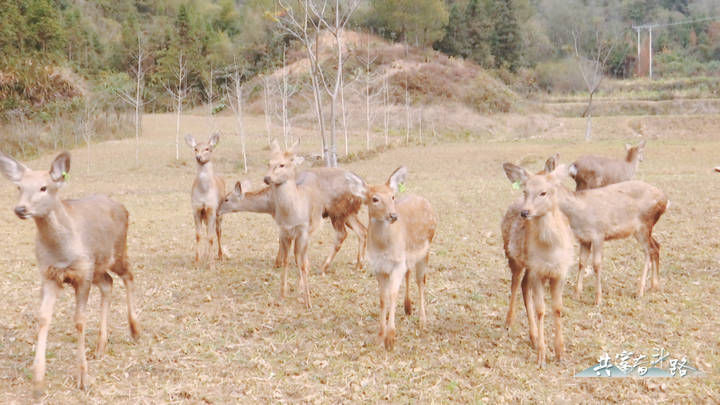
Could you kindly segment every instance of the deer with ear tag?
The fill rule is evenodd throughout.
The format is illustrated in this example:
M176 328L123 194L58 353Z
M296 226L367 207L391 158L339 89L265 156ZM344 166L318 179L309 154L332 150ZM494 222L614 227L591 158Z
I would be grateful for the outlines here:
M202 228L205 224L206 237L208 241L208 248L206 256L213 267L214 263L212 256L213 240L216 235L218 248L218 259L223 260L223 252L221 242L222 231L221 226L221 218L218 214L218 208L225 196L225 183L220 176L215 175L211 159L213 151L219 140L219 134L212 134L207 142L197 143L192 135L187 134L185 138L186 142L193 150L197 164L197 174L191 189L191 200L196 231L196 245L195 266L199 265L201 256L200 251L202 236Z
M78 384L81 389L88 387L87 362L85 355L85 339L86 307L91 285L97 285L101 293L101 312L99 336L96 353L99 358L104 354L107 342L107 320L113 280L109 272L117 274L124 282L127 292L128 321L133 338L139 337L139 327L136 319L133 295L133 278L127 256L128 213L123 205L101 195L94 195L80 199L60 200L57 194L65 183L70 167L70 155L66 152L59 154L53 162L49 171L34 171L0 151L0 172L18 186L20 196L14 212L21 219L33 219L37 227L36 254L41 280L41 302L38 316L39 326L33 372L37 395L42 392L45 378L47 338L55 301L65 283L72 285L75 291L76 303L74 320L78 334L77 362L78 366Z
M404 304L405 312L409 315L413 308L409 297L410 271L414 270L419 292L421 328L426 322L424 291L429 255L429 248L434 236L438 218L426 198L414 195L404 196L396 201L395 197L405 180L407 170L403 165L393 172L385 184L368 185L359 177L351 173L347 175L353 186L353 192L362 199L368 207L369 217L367 251L369 262L378 280L380 296L380 326L379 337L384 343L386 350L392 350L396 339L395 324L395 311L399 289L403 278L405 278L406 292Z

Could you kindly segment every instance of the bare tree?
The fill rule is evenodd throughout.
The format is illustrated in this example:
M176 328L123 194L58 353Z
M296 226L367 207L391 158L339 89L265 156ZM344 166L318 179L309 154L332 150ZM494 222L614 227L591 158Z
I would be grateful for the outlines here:
M139 163L139 141L142 131L142 113L145 102L143 98L144 80L146 69L143 65L146 57L143 40L141 32L138 32L137 46L138 46L134 59L133 66L130 71L135 78L135 84L134 95L127 90L123 89L117 89L116 93L122 101L133 107L135 111L134 118L136 147L135 154L135 161L136 167Z
M214 86L215 74L216 72L213 68L212 64L210 64L208 73L207 82L207 86L203 90L207 99L208 105L208 118L210 126L210 133L214 133L217 132L217 127L215 122L214 111L215 106L213 105L218 97L214 92Z
M377 79L376 75L371 72L371 67L377 58L377 55L371 56L370 49L370 33L367 33L366 56L358 56L358 58L365 67L364 75L363 78L365 103L366 127L366 150L370 150L370 136L372 120L371 102L371 98L376 95L370 91L371 84Z
M240 69L237 65L233 67L226 90L227 99L235 115L239 134L241 142L241 151L243 159L243 168L245 174L248 171L245 141L245 136L243 116L243 86L241 79Z
M582 115L587 118L585 137L586 141L590 140L592 131L592 126L591 122L592 114L592 105L593 97L602 82L607 61L613 49L614 42L604 37L603 33L598 29L595 30L593 35L590 35L590 41L586 46L582 46L582 41L580 29L573 29L571 33L573 41L575 56L579 69L589 94L588 103Z
M175 140L176 152L176 160L179 160L180 156L180 123L183 105L183 100L188 96L187 79L187 72L186 61L184 58L182 51L179 52L177 70L175 70L174 75L177 83L176 87L171 87L166 84L165 87L166 90L176 102L176 136Z
M79 119L78 126L78 131L86 142L87 158L87 174L91 174L91 143L94 132L93 126L95 113L98 106L98 101L92 98L89 98L85 100L82 113Z
M343 36L344 29L352 14L359 5L360 0L347 0L342 2L335 0L334 5L327 1L297 0L294 8L285 0L279 0L280 5L285 11L284 15L279 21L282 29L303 43L311 66L311 78L314 92L317 116L320 127L321 138L323 143L323 154L327 166L332 167L337 166L336 126L336 105L342 82L343 68ZM325 73L320 65L319 56L319 35L323 28L335 38L335 75L334 80ZM322 108L322 88L330 99L330 137L326 137L324 125L324 116Z

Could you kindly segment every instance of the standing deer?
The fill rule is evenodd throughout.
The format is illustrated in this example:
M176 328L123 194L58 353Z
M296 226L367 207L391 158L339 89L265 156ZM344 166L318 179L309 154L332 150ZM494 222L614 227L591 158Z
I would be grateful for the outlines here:
M264 183L270 186L275 212L274 218L279 230L280 252L282 272L280 298L284 298L287 290L287 258L290 247L294 243L294 252L296 264L299 270L299 289L303 290L306 309L311 309L311 304L308 280L309 261L307 255L307 251L310 238L321 221L323 211L322 198L317 187L311 182L296 183L296 166L302 162L303 158L295 155L293 151L297 143L289 150L285 152L281 151L277 141L273 141L267 175L264 178Z
M420 312L420 326L424 327L426 320L424 293L430 246L434 236L438 218L426 198L414 195L408 195L396 201L395 197L401 184L405 181L407 169L401 166L392 173L385 184L373 185L366 185L362 179L349 172L346 177L352 182L355 195L362 198L368 209L369 214L368 233L368 258L378 280L380 297L380 326L379 337L384 343L386 350L392 350L396 339L395 324L395 311L399 289L404 276L406 285L404 308L407 315L412 313L412 305L409 295L410 273L413 268L419 292Z
M325 195L323 217L329 217L336 232L335 246L324 262L321 271L324 273L341 247L347 235L346 227L350 229L357 234L359 241L356 265L356 270L362 269L362 260L365 254L366 234L366 227L357 219L357 214L362 204L360 199L350 193L345 181L339 181L345 178L345 170L333 168L318 168L299 172L296 181L296 186L310 179L319 186L321 194ZM233 212L252 212L269 214L275 217L275 209L270 187L266 187L260 190L252 192L245 192L250 185L237 182L234 189L226 195L218 210L218 216ZM279 249L275 262L275 267L281 267L282 251Z
M518 214L505 217L502 224L502 232L506 256L513 276L510 308L506 325L512 318L512 309L519 282L522 279L522 291L528 317L529 334L532 345L538 350L537 360L540 367L544 367L545 359L544 319L545 313L544 284L547 279L550 284L555 328L554 345L556 358L561 362L564 354L562 314L562 295L566 274L573 258L572 234L566 217L560 210L558 200L558 187L568 171L565 166L561 166L549 173L533 175L520 167L506 162L502 167L510 181L522 187L524 194L522 202L516 202L510 211Z
M633 178L639 164L643 159L644 148L646 144L645 139L635 146L627 144L625 146L627 152L625 160L620 160L590 155L583 156L570 165L569 169L569 173L576 183L576 190L582 190L601 187L620 182L630 180Z
M75 288L76 306L74 320L78 334L78 345L77 356L79 389L85 389L88 385L87 364L85 350L86 307L91 285L97 285L101 293L101 320L96 354L98 358L104 354L107 342L107 320L113 280L108 271L117 274L124 282L127 292L128 321L132 338L139 337L139 327L136 319L133 296L133 278L127 256L127 245L128 213L124 206L100 194L73 200L59 200L58 193L65 181L70 168L70 155L66 152L60 153L52 163L49 172L32 170L0 151L0 172L19 187L20 196L14 212L21 219L33 218L37 227L36 255L41 277L41 302L38 316L39 326L33 371L37 394L42 392L46 367L46 356L47 338L55 301L65 282Z
M602 246L604 241L619 239L634 236L645 250L645 264L638 285L638 298L643 296L648 269L651 269L651 289L658 289L659 261L660 244L652 236L653 228L668 206L668 199L662 191L652 185L639 181L626 181L599 188L572 192L561 186L559 196L560 208L570 221L570 225L580 244L579 264L575 297L579 299L582 289L582 279L587 262L592 252L593 268L596 274L596 293L595 304L600 306L602 290L601 286Z
M223 260L223 252L221 244L221 217L217 214L218 208L225 195L225 185L222 178L214 174L211 158L213 151L219 140L219 134L212 134L207 143L197 143L191 134L184 137L186 142L193 150L197 164L197 173L191 189L191 201L196 232L196 246L195 265L198 266L200 262L200 249L202 237L202 228L204 223L209 248L206 255L213 267L215 262L212 258L213 238L217 236L218 254L218 259Z

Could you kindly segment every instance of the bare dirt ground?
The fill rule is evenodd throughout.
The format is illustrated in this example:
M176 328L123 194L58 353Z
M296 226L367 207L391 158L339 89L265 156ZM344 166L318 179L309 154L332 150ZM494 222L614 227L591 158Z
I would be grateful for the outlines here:
M377 284L369 270L351 271L357 240L350 235L327 276L318 275L319 264L332 245L332 227L323 225L311 242L311 290L314 308L306 311L295 288L296 270L292 268L289 298L279 303L279 272L271 268L278 242L275 224L269 215L237 214L224 218L224 244L232 257L211 270L193 268L194 237L189 192L196 168L188 148L181 144L181 161L175 161L173 116L147 115L139 168L134 164L134 139L93 145L89 173L86 149L74 150L69 184L62 192L66 198L104 192L126 205L130 212L129 254L135 271L142 338L134 343L128 333L123 284L116 280L111 307L109 353L102 359L89 358L90 388L85 392L75 389L75 329L72 322L74 295L68 287L58 301L49 336L46 403L188 403L349 402L598 403L716 403L720 402L720 315L718 311L720 253L717 233L720 209L720 177L711 171L718 163L720 121L715 117L602 117L595 120L596 141L582 142L584 120L513 116L499 117L492 130L444 140L428 137L425 145L403 146L346 166L371 182L381 182L401 163L409 168L408 190L429 198L440 217L428 279L428 325L419 331L417 315L406 316L398 309L398 345L390 354L374 342L377 331ZM673 204L654 230L661 247L661 292L650 292L639 300L634 295L644 256L634 240L606 243L602 308L593 306L594 276L589 277L580 302L572 297L576 268L570 269L565 290L566 363L558 364L551 355L547 368L539 370L528 338L523 305L509 334L503 327L509 293L509 275L498 227L506 206L519 196L502 173L501 162L512 161L537 171L546 157L558 151L563 163L589 152L620 157L625 141L635 141L640 133L650 140L637 177L664 189ZM3 179L0 183L0 289L4 310L0 312L0 403L29 403L39 289L34 252L35 225L14 217L15 187ZM674 357L685 357L706 374L702 377L666 379L579 379L572 375L596 363L599 356L629 350L650 356L654 347L663 347ZM240 175L238 138L223 136L215 155L216 167L230 185L243 177L259 188L267 156L261 116L249 119L249 174ZM98 331L99 293L92 289L87 331L89 351L94 349ZM184 130L205 137L212 125L203 117L184 117ZM34 168L49 167L53 154L28 163ZM228 116L217 120L218 127L230 132L234 121ZM304 139L302 151L319 152L317 142ZM675 133L683 121L694 130ZM545 329L552 338L550 318Z

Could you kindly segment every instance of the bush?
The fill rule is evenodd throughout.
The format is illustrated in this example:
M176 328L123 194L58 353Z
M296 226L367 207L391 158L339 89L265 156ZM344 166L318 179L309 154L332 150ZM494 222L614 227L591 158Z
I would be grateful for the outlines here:
M566 93L571 93L586 90L584 81L575 60L571 58L567 58L557 61L543 62L538 64L534 70L535 74L534 84L536 82L537 87L547 92Z

